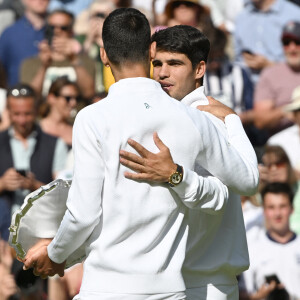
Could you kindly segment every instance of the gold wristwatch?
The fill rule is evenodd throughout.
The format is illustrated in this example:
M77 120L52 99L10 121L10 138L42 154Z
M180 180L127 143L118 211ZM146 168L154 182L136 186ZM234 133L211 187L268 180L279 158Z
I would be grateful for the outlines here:
M168 182L169 186L173 187L176 186L181 183L181 182L183 178L183 167L177 164L176 163L177 167L177 168L175 172L170 175L169 180Z

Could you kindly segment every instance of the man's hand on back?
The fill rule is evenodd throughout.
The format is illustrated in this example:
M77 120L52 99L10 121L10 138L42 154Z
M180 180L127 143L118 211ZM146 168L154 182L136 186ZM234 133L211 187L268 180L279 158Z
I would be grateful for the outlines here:
M197 109L208 112L212 114L220 119L224 122L226 116L230 114L236 114L232 109L218 101L212 97L208 96L207 98L209 102L209 104L207 105L201 105L197 106Z
M124 174L126 178L136 180L142 180L152 182L168 182L169 178L172 173L176 171L177 167L172 158L169 148L161 141L156 132L153 135L154 142L160 151L156 154L151 152L146 149L140 144L132 139L128 140L129 145L137 151L140 154L138 155L120 149L120 160L121 164L127 167L136 172L136 173L129 172L125 172Z

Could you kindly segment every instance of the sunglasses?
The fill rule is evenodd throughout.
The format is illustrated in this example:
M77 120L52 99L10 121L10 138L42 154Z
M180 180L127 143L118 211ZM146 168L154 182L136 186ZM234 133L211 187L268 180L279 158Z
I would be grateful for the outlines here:
M67 102L68 103L73 99L77 102L81 101L80 100L80 97L78 96L61 95L58 96L64 98Z
M284 38L286 39L282 39L282 42L284 46L289 46L292 42L296 44L294 45L300 46L300 40L294 39L290 39Z
M278 162L274 162L267 164L264 165L269 169L273 166L276 166L277 168L281 168L285 166L286 166L286 162L282 162L280 161Z
M35 96L35 92L31 89L27 87L21 87L19 88L12 88L12 89L8 91L7 96L20 97L33 97Z
M56 28L57 28L63 31L70 31L71 27L70 25L58 26L60 25L48 25L50 29L50 30L54 31L55 29Z

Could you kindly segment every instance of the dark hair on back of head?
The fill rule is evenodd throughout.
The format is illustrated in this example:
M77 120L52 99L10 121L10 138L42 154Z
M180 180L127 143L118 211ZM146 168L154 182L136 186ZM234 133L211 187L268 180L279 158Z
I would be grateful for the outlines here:
M292 188L288 183L274 182L275 183L270 183L265 186L261 192L262 200L264 204L265 195L268 193L277 194L283 194L288 196L289 200L291 205L293 205L293 201L294 195Z
M103 31L102 33L104 48L109 59L113 64L118 65L125 62L144 63L149 61L149 48L151 39L150 26L148 21L144 14L133 8L120 8L113 11L105 20L103 26Z
M188 57L192 64L192 67L195 68L200 61L207 62L208 55L210 50L210 43L208 39L202 32L195 28L191 26L185 25L177 25L159 31L153 34L151 42L156 42L156 51L164 51L184 54Z

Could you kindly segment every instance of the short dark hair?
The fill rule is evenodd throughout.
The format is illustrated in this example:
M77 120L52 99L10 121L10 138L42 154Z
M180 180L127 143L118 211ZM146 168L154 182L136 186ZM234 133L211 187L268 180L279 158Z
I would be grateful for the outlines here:
M149 62L149 49L151 41L150 25L144 14L133 8L119 8L110 13L104 22L102 35L104 47L108 58L111 62L117 66L124 62L138 62L142 63Z
M270 183L265 186L261 191L262 201L264 204L265 196L267 193L278 194L283 194L288 196L289 200L291 205L293 205L294 192L293 192L292 188L288 183L274 182L275 183Z
M22 83L17 83L17 84L13 86L7 90L7 106L9 109L9 98L11 97L19 99L20 98L29 98L33 99L34 103L35 109L37 109L39 105L39 101L38 101L36 93L32 87L30 85Z
M36 94L34 90L30 85L22 83L18 83L16 84L7 90L7 99L8 97L21 98L28 97L36 99Z
M192 64L193 70L197 65L201 61L207 62L208 55L210 50L210 43L207 37L199 30L191 26L185 25L177 25L161 30L160 30L153 34L151 41L156 43L156 47L157 51L164 51L184 54L188 57Z

